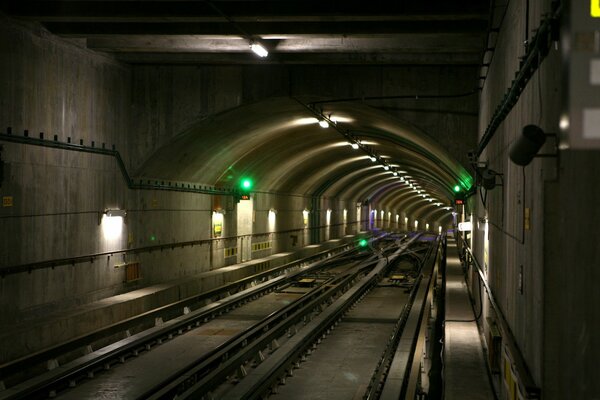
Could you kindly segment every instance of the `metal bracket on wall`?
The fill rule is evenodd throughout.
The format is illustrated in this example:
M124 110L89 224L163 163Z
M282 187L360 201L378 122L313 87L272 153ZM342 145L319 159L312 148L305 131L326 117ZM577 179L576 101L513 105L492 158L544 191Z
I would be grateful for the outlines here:
M534 158L558 158L559 156L559 139L558 134L554 133L546 133L545 136L548 137L554 138L554 145L553 149L554 153L548 153L538 154L534 155Z
M234 189L225 188L221 189L212 187L186 183L154 180L148 180L144 183L141 179L137 182L132 179L128 173L120 153L116 150L113 144L111 149L107 149L105 143L102 143L101 147L96 147L93 140L90 147L83 145L83 140L80 140L79 144L72 144L70 136L67 143L59 142L57 135L54 135L53 140L45 140L43 132L40 133L39 138L29 137L29 133L26 129L23 136L17 136L12 134L12 129L8 127L6 133L0 133L0 140L8 142L31 145L46 147L64 150L96 154L114 157L128 188L134 190L165 190L179 192L187 192L207 194L215 194L233 196L237 193Z

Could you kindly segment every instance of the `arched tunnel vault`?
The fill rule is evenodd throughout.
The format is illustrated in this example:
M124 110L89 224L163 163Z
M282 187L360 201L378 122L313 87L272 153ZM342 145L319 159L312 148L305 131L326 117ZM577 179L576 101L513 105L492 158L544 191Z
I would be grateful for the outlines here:
M235 187L243 177L251 177L255 182L254 191L336 199L353 202L368 200L373 208L411 212L437 221L446 220L448 211L444 209L453 199L452 187L458 183L465 191L471 188L472 178L463 167L441 146L424 133L383 112L359 103L330 103L317 112L298 100L290 98L273 98L233 109L202 120L161 148L142 166L137 175L142 178L154 178L203 184L220 187ZM321 115L337 121L334 127L322 128L318 123ZM354 150L348 140L359 140L362 147ZM369 156L377 157L374 163Z

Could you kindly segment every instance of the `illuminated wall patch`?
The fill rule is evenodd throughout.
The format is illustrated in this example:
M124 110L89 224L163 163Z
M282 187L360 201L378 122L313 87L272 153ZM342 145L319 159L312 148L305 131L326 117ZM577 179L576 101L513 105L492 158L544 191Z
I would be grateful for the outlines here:
M591 0L590 11L590 15L595 18L600 18L600 0Z

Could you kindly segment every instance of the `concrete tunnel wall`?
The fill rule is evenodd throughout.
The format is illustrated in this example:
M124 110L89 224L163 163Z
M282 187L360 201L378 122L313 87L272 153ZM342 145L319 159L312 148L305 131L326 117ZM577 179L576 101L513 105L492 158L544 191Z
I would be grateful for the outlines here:
M559 159L535 158L531 164L523 168L512 163L508 155L511 144L517 140L526 124L537 124L547 133L559 133L559 119L565 94L562 90L562 61L560 51L553 47L548 56L530 81L516 105L501 125L479 160L487 160L491 169L503 174L504 185L487 192L486 206L477 195L469 200L469 211L474 213L474 241L477 258L487 271L489 283L528 367L545 400L582 399L598 398L600 387L595 364L600 356L600 349L595 334L600 326L600 295L598 290L600 250L594 245L599 217L600 191L597 185L600 162L597 151L561 149ZM494 57L481 97L479 135L483 134L497 105L510 85L524 52L523 43L526 25L524 3L510 2L500 31ZM536 0L530 2L529 38L539 25L542 15L550 11L550 1ZM484 300L483 323L485 336L490 332L486 317L494 317L488 303ZM554 153L553 141L550 137L540 153ZM525 225L525 209L530 212L529 227ZM507 392L500 377L496 376L501 390ZM474 284L472 290L476 298L479 288Z
M438 89L439 80L456 82L456 91L467 91L464 78L472 73L472 67L456 68L428 67L431 77L419 80L423 73L414 67L274 67L238 66L234 67L128 66L56 37L39 27L3 18L0 39L0 53L11 55L0 59L0 87L6 95L1 97L0 123L19 136L25 128L33 138L43 131L46 138L66 142L69 136L74 143L115 145L131 174L160 147L189 126L218 112L261 99L281 95L297 95L329 97L393 94ZM0 208L0 265L9 266L158 244L207 239L213 236L211 219L216 199L210 195L128 189L113 157L3 142L2 159L7 163L0 195L13 197L13 206ZM221 239L215 243L126 256L99 257L93 261L0 277L0 323L5 324L93 301L141 287L189 276L237 262L238 258L224 258L224 249L235 244ZM431 134L433 138L460 154L473 144L476 119L475 98L464 101L431 100L425 107L417 101L390 100L376 105ZM253 241L272 241L272 249L255 252L254 257L293 250L308 243L301 211L312 208L309 197L265 193L256 195L254 232L267 234ZM320 240L337 238L360 230L356 223L356 198L324 198L319 200L320 220L325 223L327 210L331 210L331 227L321 229ZM105 208L122 208L128 212L120 237L110 241L104 240L99 215ZM142 266L142 281L123 283L124 271L114 265L137 260ZM226 209L223 237L236 235L235 203L222 206ZM300 230L298 237L291 233L268 234L267 219L269 209L277 210L276 231ZM405 215L402 209L384 205L385 213L383 227L391 227L387 213L400 214L400 230ZM431 107L436 114L435 118L421 118ZM471 143L452 139L456 133ZM343 209L347 211L347 225L343 225Z
M57 135L59 141L66 142L69 136L75 144L82 140L88 147L93 140L99 148L102 143L113 144L127 157L129 139L126 134L130 120L127 112L130 101L131 69L102 56L63 42L37 28L29 28L2 18L0 30L0 52L4 55L0 60L0 117L3 133L9 125L19 136L26 128L34 138L42 131L48 140ZM5 165L4 180L0 190L3 196L13 196L13 207L3 207L0 222L0 265L7 266L41 260L99 252L125 243L107 243L100 238L97 211L124 203L128 197L112 158L2 142ZM12 321L19 311L51 302L84 301L109 294L122 285L122 279L104 268L84 265L75 267L63 267L56 270L47 269L0 279L2 321Z

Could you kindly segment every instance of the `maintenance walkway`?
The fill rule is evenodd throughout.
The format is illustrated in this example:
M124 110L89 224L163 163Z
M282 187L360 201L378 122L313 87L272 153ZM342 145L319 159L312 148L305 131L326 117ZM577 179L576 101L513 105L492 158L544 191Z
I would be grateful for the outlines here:
M444 400L494 400L495 396L491 385L483 352L482 342L474 312L472 308L455 238L449 234L447 245L446 284L445 300L444 349L443 357L444 367Z

